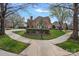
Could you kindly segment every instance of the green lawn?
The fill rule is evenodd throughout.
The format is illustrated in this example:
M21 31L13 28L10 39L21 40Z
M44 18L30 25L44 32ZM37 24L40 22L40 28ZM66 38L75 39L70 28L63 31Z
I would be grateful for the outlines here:
M60 44L58 44L58 46L68 51L73 53L79 51L79 42L71 39L68 39L68 40Z
M17 54L24 50L28 45L28 44L23 43L12 39L6 35L1 35L0 38L0 49L4 49L3 50L15 53L17 53Z
M57 30L53 30L55 29L51 30L50 29L50 34L46 35L43 35L43 40L47 40L59 37L60 36L65 34L65 32ZM41 41L41 36L40 35L30 34L32 35L25 34L25 31L18 31L14 32L22 36L33 39L40 39Z

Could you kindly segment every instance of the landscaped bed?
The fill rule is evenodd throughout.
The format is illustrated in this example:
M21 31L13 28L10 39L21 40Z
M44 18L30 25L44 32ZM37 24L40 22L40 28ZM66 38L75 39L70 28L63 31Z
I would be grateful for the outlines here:
M1 35L0 38L0 49L2 49L6 51L12 52L17 54L23 51L28 45L28 44L23 43L12 39L6 35Z
M62 43L58 44L57 45L62 48L70 52L74 53L79 51L79 42L75 40L69 39L68 40Z
M65 34L65 32L63 31L52 29L54 30L50 30L50 34L42 34L43 38L43 40L47 40L56 38ZM15 33L28 38L33 39L40 39L41 41L41 34L36 35L38 34L28 34L24 31L15 31Z

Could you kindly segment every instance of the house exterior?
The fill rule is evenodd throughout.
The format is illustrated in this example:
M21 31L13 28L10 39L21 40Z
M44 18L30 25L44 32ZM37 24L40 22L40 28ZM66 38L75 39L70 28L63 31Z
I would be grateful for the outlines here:
M12 21L7 19L7 20L4 21L4 25L6 29L13 28L13 26L14 26ZM26 22L22 22L24 23L20 23L15 26L15 28L26 28ZM0 24L0 30L1 28L1 22Z
M6 21L5 19L5 28L12 28L13 26L12 21L7 19Z
M52 28L52 24L49 17L45 17L39 16L36 18L34 20L32 15L29 20L28 18L27 24L27 28L32 28L39 29L43 28L44 29L51 29Z

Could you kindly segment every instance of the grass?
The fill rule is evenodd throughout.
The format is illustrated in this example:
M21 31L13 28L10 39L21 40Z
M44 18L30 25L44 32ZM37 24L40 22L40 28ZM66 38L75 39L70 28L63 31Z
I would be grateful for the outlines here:
M71 39L68 39L68 40L62 43L58 44L58 46L70 52L74 53L79 51L79 42Z
M65 34L65 32L63 31L61 31L53 29L54 30L50 30L50 34L47 35L43 34L43 40L46 40L53 39ZM15 33L28 38L33 39L40 39L41 41L41 35L37 35L33 34L29 35L30 34L25 34L25 31L16 31Z
M1 35L0 38L0 49L2 49L6 51L12 52L18 54L25 49L28 45L28 44L23 43L12 39L6 35Z

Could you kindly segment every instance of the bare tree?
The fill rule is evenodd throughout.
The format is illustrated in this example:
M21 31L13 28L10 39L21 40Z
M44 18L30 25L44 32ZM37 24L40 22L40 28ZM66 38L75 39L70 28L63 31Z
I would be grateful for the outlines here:
M74 39L77 40L78 38L78 16L79 10L78 12L79 6L79 4L78 3L75 3L71 4L53 4L55 5L51 7L60 7L72 10L73 12L73 32L71 36L73 40Z
M25 27L23 26L24 24L24 18L17 13L15 14L9 15L6 19L6 21L8 21L12 24L11 27L14 28L19 27L17 28ZM6 25L5 26L9 23L5 22Z
M31 4L27 3L28 4L16 4L4 3L0 3L0 15L1 27L1 34L5 34L5 30L4 21L6 17L17 12L17 11L27 7L27 6Z

